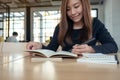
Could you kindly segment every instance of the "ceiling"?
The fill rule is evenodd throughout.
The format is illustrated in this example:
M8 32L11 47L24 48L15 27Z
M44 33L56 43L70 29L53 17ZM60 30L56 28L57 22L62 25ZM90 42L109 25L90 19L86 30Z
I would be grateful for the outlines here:
M10 6L11 7L20 7L33 6L31 7L38 6L59 6L61 2L61 0L0 0L0 6L2 4L6 4ZM104 0L90 0L91 4L95 5L96 4L102 4Z

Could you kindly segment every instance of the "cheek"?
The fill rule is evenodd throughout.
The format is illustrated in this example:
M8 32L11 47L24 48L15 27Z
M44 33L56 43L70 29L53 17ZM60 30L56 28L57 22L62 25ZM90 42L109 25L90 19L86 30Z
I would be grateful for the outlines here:
M84 12L83 11L82 8L79 8L78 11L80 13Z
M69 11L67 13L68 18L69 16L70 18L70 14L71 15Z

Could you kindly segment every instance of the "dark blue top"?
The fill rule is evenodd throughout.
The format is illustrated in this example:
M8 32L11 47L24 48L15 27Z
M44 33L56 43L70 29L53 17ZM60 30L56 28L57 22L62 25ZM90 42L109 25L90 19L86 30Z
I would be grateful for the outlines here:
M118 50L117 44L116 43L108 31L105 27L103 23L100 22L100 19L99 21L96 17L93 22L93 37L97 39L88 44L89 45L93 47L96 53L105 53L103 54L112 53L116 53ZM59 28L60 27L56 26L53 37L51 41L48 46L43 46L43 48L44 48L56 51L59 45L58 40L58 36ZM78 35L79 37L81 31L83 30L81 29L74 29L72 35L72 40L74 44L81 44L81 41L78 39ZM63 50L67 51L71 49L73 45L67 44L64 40L65 45L66 46L62 47L62 51ZM96 45L96 42L100 42L102 44L100 45Z

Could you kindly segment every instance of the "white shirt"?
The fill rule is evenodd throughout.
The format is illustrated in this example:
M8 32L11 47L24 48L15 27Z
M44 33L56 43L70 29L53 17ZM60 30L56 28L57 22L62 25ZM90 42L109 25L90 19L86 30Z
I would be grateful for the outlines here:
M15 36L10 36L12 37L8 37L6 40L6 42L18 42L18 41Z

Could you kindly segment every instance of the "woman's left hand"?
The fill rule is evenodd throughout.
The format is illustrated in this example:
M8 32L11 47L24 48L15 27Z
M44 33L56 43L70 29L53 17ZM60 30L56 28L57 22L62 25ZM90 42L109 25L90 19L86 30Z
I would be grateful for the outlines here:
M72 51L71 52L76 54L87 53L94 53L95 51L92 47L86 44L78 45L77 43L75 46L74 44Z

